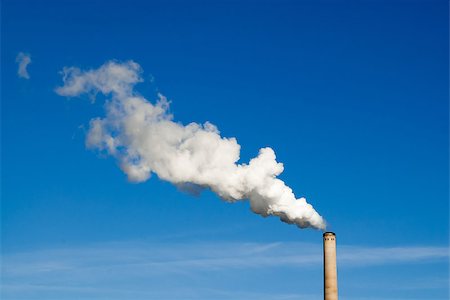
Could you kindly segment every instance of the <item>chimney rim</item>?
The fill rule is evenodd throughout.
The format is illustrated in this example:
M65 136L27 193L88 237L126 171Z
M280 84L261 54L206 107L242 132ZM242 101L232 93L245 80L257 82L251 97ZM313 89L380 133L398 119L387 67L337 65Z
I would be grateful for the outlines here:
M323 237L324 236L332 235L335 236L337 235L333 232L327 232L323 233Z

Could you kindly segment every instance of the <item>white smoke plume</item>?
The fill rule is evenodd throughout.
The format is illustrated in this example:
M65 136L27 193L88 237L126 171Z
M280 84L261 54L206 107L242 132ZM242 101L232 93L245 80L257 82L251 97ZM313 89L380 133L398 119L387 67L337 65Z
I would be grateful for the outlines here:
M135 91L134 86L143 80L141 76L142 70L139 64L132 61L123 62L109 61L97 69L85 71L72 67L63 69L63 86L57 88L56 93L62 96L74 97L83 94L95 94L99 92L110 98L105 103L105 117L91 119L86 141L87 148L105 152L118 160L120 167L127 175L129 180L135 182L147 181L153 172L160 178L180 186L185 185L211 189L225 201L232 202L249 199L252 211L265 217L271 215L278 216L282 221L303 228L309 227L325 230L326 224L324 220L304 198L297 199L290 188L277 177L283 170L283 164L277 162L274 151L270 148L261 148L259 154L247 164L238 164L240 153L240 147L235 138L221 137L217 127L208 122L204 124L191 123L186 125L173 121L173 116L168 113L169 102L161 93L157 102L153 104Z

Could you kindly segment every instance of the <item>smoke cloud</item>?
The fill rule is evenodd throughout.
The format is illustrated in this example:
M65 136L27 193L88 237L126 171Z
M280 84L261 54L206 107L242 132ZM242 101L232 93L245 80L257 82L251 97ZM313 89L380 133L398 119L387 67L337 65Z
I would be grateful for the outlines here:
M87 148L101 151L116 158L122 171L126 173L130 182L145 182L154 172L160 178L179 186L185 186L198 191L199 188L209 188L225 201L232 202L249 199L252 211L262 216L278 216L282 221L303 228L310 227L324 230L326 225L324 220L304 198L296 199L292 189L277 177L283 170L283 164L276 161L275 152L270 148L259 149L259 154L247 164L239 164L240 146L235 138L222 138L216 126L208 122L204 124L191 123L184 125L174 121L172 115L168 112L169 104L166 98L160 93L156 102L152 103L136 92L134 88L136 84L143 81L141 76L142 72L140 65L132 61L123 62L109 61L97 69L83 71L78 68L72 67L63 69L63 86L57 88L56 93L62 96L75 97L84 94L94 95L100 93L109 97L104 106L106 116L92 119L86 139Z

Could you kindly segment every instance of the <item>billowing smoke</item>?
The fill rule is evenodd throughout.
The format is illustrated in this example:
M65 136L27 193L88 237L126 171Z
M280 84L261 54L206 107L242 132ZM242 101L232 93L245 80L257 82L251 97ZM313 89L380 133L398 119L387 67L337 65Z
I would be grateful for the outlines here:
M325 229L325 221L304 198L297 199L290 188L277 177L283 170L283 164L277 162L274 151L270 148L259 149L259 154L247 164L238 164L240 153L240 147L235 138L221 137L217 127L208 122L204 124L192 123L185 125L173 121L173 116L168 113L169 103L163 95L159 94L155 105L133 90L136 84L143 81L141 76L142 70L139 64L132 61L123 62L109 61L97 69L85 71L72 67L63 69L63 85L55 90L61 96L73 97L85 94L94 95L99 92L109 97L104 106L105 117L91 119L86 141L86 147L104 152L116 158L121 168L127 175L130 181L137 182L147 181L153 172L160 178L179 186L189 186L197 188L209 188L226 201L231 202L249 199L252 211L265 217L272 215L277 216L283 221L303 228L310 227L318 229Z

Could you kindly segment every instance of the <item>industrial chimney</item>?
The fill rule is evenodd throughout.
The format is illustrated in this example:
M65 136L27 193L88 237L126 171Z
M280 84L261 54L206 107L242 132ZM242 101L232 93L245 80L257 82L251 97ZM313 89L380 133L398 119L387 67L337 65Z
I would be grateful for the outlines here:
M338 300L337 277L336 252L336 237L335 233L331 232L326 232L323 234L324 260L324 300Z

